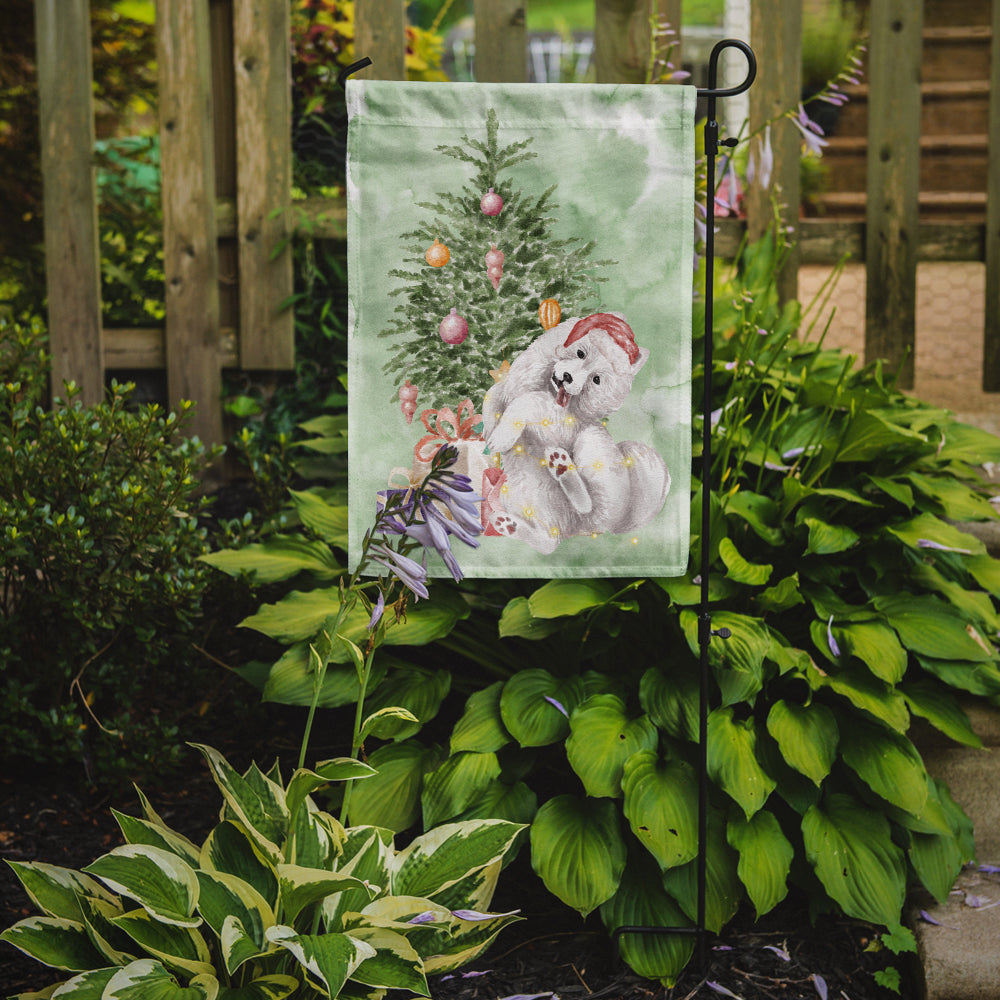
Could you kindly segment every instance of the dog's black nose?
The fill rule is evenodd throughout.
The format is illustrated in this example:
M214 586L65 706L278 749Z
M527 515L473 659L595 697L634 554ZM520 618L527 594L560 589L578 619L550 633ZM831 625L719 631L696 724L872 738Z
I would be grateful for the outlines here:
M562 378L562 382L565 384L571 384L573 381L572 375L568 372L564 372Z

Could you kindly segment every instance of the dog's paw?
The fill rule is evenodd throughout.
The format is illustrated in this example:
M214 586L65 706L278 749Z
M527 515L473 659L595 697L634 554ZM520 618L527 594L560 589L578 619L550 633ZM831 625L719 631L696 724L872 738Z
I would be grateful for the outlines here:
M548 468L550 472L557 480L561 479L567 472L574 471L572 460L568 453L564 450L556 448L549 451L546 459Z
M490 526L501 536L511 537L515 534L517 525L515 521L505 513L497 512L490 520Z

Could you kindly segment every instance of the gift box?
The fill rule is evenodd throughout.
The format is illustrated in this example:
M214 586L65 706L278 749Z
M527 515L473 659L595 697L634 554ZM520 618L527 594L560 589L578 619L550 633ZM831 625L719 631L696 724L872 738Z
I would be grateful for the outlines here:
M443 445L450 445L458 450L458 457L451 469L455 472L470 477L473 490L479 490L485 470L493 467L493 460L486 452L486 448L481 430L482 420L481 414L476 413L472 401L468 399L459 404L457 412L448 407L424 410L419 417L427 432L414 446L414 462L412 473L415 478L422 479L429 471L434 456Z

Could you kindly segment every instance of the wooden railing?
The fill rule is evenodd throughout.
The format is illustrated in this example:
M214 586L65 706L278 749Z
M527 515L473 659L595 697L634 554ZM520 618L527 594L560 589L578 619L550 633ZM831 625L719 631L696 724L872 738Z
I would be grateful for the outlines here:
M279 249L290 237L290 152L289 0L157 0L166 287L165 329L106 330L101 325L87 0L36 0L50 328L54 387L75 379L88 402L101 398L107 369L166 369L169 402L189 397L198 403L195 431L206 441L222 441L221 372L224 367L275 371L293 366L293 317L282 305L292 291L291 255ZM785 204L784 221L798 237L780 281L783 296L794 296L800 262L835 262L848 253L867 269L866 355L897 363L910 352L902 379L912 381L917 261L985 261L987 270L984 342L984 389L1000 391L1000 147L1000 0L993 0L989 143L990 163L985 223L920 222L918 214L921 6L916 0L870 0L869 117L866 221L798 219L800 137L790 122L778 122L772 132L776 166L768 187L747 192L747 220L724 220L716 246L721 255L733 252L745 229L758 236L773 217L772 200ZM751 32L760 72L750 92L750 130L800 101L801 0L753 0ZM650 15L681 25L681 0L595 0L594 62L597 82L642 82L646 73ZM482 81L524 81L526 61L525 0L476 0L476 77ZM405 0L356 0L356 51L374 62L362 75L400 80L404 75ZM298 206L311 219L314 237L344 238L344 202L322 201Z

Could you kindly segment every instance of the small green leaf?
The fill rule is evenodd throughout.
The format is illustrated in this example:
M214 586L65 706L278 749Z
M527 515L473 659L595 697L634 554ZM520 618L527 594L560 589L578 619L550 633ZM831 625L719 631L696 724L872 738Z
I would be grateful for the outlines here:
M517 637L533 640L542 639L562 629L564 624L557 620L537 618L532 615L527 597L517 597L510 600L504 608L499 621L499 638Z
M468 698L463 715L455 725L451 736L450 747L452 754L461 751L494 752L510 742L511 737L503 725L500 708L500 697L503 686L503 681L498 681L474 693Z
M350 804L350 818L352 826L369 825L400 832L412 826L420 816L420 796L425 772L434 768L439 759L437 752L411 740L382 746L369 756L369 763L377 772L373 777L362 782L352 789Z
M295 536L272 535L264 543L252 543L237 549L227 549L202 555L199 559L232 576L237 577L246 574L257 584L269 584L289 579L300 573L308 573L320 580L331 579L344 572L326 544Z
M921 813L927 798L927 774L919 754L909 739L905 736L854 717L850 722L849 737L841 741L840 752L845 762L875 793L905 811L917 815Z
M762 809L749 820L738 816L730 821L727 828L727 838L730 846L739 852L737 872L755 908L758 919L777 905L788 893L787 881L795 851L784 834L774 814Z
M732 707L713 709L708 718L708 771L710 778L739 804L748 819L760 809L777 783L766 773L757 761L755 724L752 717L742 721L734 720Z
M460 752L452 755L436 770L426 776L421 800L425 828L429 828L456 817L465 810L499 777L501 769L495 753Z
M829 708L817 702L813 702L805 706L779 699L773 705L767 717L767 729L779 745L783 757L789 765L808 777L818 786L831 770L836 756L839 734L835 717Z
M528 669L517 673L505 683L500 700L501 717L505 727L522 746L544 746L563 739L569 731L569 716L583 698L583 684L579 677L560 679L542 669Z
M697 741L699 728L699 679L696 671L683 662L672 664L669 673L658 667L650 667L640 679L639 704L657 726L676 739L692 741Z
M528 598L529 610L534 618L546 619L579 614L584 611L606 604L616 592L610 583L604 580L585 580L557 579L550 581L537 590Z
M728 578L738 583L750 586L762 586L767 583L773 571L773 564L754 564L749 562L741 555L733 542L726 536L719 541L719 555L728 570L727 574Z

